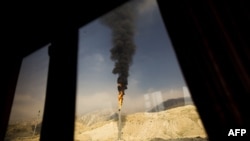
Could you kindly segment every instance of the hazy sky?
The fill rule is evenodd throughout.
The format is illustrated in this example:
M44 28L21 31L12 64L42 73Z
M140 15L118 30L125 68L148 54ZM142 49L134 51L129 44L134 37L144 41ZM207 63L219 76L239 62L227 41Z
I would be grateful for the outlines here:
M128 88L125 92L126 94L124 98L124 111L129 111L144 110L144 94L160 91L163 95L163 100L167 99L167 94L171 98L174 94L180 96L182 88L185 84L170 41L163 22L157 5L154 0L149 0L141 6L140 5L139 14L136 24L135 38L134 40L137 46L135 55L134 55L132 64L129 71L130 75L128 79ZM79 50L78 73L78 98L77 109L78 113L84 112L96 108L112 108L114 111L117 107L117 85L116 83L117 75L112 74L112 70L114 67L114 62L111 61L110 56L110 50L112 47L111 29L100 23L100 20L96 20L83 27L79 31Z
M134 40L137 47L135 55L133 57L133 62L129 71L130 75L128 79L128 88L125 92L123 110L125 112L145 111L145 94L159 93L162 94L162 101L170 98L182 96L182 90L183 86L186 86L173 49L166 30L159 12L158 6L154 0L147 0L138 8L139 14L136 23L136 32ZM117 75L112 74L112 70L114 66L114 62L110 59L110 49L112 48L111 35L111 30L103 24L102 25L98 19L79 29L79 41L77 85L77 104L76 106L78 115L89 111L108 108L113 111L117 110L117 85L116 83ZM15 119L36 118L39 109L43 112L49 59L48 54L48 47L44 47L23 59L23 61L18 80L14 102L11 115L11 119Z
M46 87L48 68L49 59L48 54L48 47L46 46L42 48L31 54L23 59L21 67L19 74L16 90L11 113L10 119L16 120L16 119L20 120L20 119L24 120L26 119L35 118L39 115L38 114L39 109L42 113L44 107L44 103L45 97ZM42 115L39 116L42 117Z

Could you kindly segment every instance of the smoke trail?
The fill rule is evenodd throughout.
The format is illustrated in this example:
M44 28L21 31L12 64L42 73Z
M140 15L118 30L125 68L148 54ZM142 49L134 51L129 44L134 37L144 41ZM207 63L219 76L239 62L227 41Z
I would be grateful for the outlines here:
M127 81L129 74L129 68L132 62L132 56L133 56L135 52L136 46L134 42L135 26L136 14L137 16L136 7L137 3L136 1L132 1L123 5L123 6L116 9L110 13L104 16L101 20L101 22L111 28L112 32L112 38L113 46L110 51L111 53L111 58L115 63L114 69L112 70L113 74L118 74L117 84L118 83L122 85L117 87L119 91L127 89L128 79Z

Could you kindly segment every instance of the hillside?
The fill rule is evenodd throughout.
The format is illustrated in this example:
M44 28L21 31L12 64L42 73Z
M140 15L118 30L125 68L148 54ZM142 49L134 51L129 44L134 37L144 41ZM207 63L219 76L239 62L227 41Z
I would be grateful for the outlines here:
M206 134L204 130L200 119L198 115L194 106L190 105L175 108L164 111L152 113L137 113L129 115L122 115L122 139L128 141L154 141L177 140L181 140L185 141L190 140L206 140ZM118 130L117 123L116 119L109 120L98 120L93 124L89 126L85 126L82 122L76 122L76 127L75 140L78 141L112 141L117 139Z
M7 131L5 138L5 141L38 141L39 139L39 135L41 128L41 123L37 125L35 134L34 132L35 124L31 122L27 122L27 121L25 122L20 122L13 124L9 125Z
M122 115L122 139L128 141L194 141L206 141L206 134L204 130L200 119L196 111L195 106L191 105L184 106L173 108L164 111L158 112L143 112L132 114ZM112 112L108 110L103 110L101 111L96 111L89 113L77 118L75 124L75 141L116 141L118 134L117 114ZM28 123L20 123L11 125L8 129L7 134L5 141L39 141L39 134L33 135L34 124ZM38 132L41 128L39 123L37 130Z
M157 105L147 112L157 112L167 110L173 108L175 108L181 106L193 104L191 97L184 97L186 98L180 97L181 98L169 99Z

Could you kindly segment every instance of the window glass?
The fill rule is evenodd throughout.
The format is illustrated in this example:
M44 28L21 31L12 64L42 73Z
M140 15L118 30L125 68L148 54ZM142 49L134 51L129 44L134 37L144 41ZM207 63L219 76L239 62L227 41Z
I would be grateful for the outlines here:
M6 134L5 139L6 141L27 140L38 141L40 136L41 125L42 121L44 104L45 100L46 86L47 81L48 65L49 60L48 51L48 45L42 48L23 58L21 68L19 74L14 98L10 116L9 123Z
M190 96L188 88L184 80L177 60L170 40L159 11L158 6L155 0L136 0L123 5L79 29L79 43L78 66L76 116L75 129L75 140L114 140L118 139L123 140L160 140L182 138L195 138L197 137L206 138L206 134L198 114Z

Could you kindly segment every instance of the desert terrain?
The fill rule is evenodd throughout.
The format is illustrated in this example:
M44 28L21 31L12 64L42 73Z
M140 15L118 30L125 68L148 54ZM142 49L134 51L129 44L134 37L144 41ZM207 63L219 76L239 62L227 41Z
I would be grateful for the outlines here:
M121 140L128 141L206 141L207 137L205 132L201 121L194 105L185 105L158 112L142 112L131 114L126 114L122 113L121 136ZM118 137L118 114L103 110L104 111L95 111L81 116L76 118L75 127L75 141L117 141ZM34 125L30 123L19 123L17 124L10 125L7 132L5 141L38 141L39 139L40 123L37 127L37 133L33 134L34 129Z
M195 106L191 105L182 106L159 112L154 112L150 113L148 112L144 112L127 115L122 114L122 132L121 139L127 141L154 141L177 140L181 140L185 141L190 140L206 140L206 134L203 127L202 123L196 111ZM105 114L107 119L99 117L105 117L105 116L101 116L93 117L95 116L86 115L77 120L76 124L75 141L83 141L87 140L92 141L112 141L117 140L118 136L118 128L117 115L111 115ZM94 120L96 122L90 122Z

